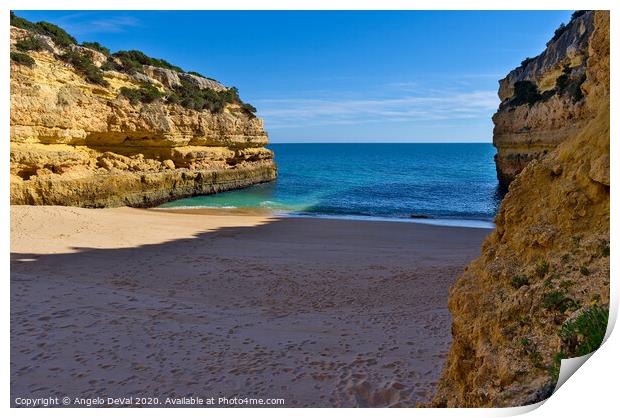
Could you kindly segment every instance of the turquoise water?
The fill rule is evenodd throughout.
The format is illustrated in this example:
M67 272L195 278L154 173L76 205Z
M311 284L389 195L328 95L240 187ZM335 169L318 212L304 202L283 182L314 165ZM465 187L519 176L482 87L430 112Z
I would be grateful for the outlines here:
M493 157L495 150L491 144L273 144L268 147L273 150L278 167L278 180L272 183L257 185L241 190L177 200L160 206L165 208L182 207L266 208L297 216L347 217L361 219L412 220L411 215L420 215L431 218L416 221L449 224L461 223L465 220L481 224L491 221L498 207L499 195Z

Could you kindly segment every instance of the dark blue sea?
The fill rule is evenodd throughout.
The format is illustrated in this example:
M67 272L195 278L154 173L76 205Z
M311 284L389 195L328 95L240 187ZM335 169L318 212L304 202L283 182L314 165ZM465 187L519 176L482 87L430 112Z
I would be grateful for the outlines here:
M273 150L278 167L278 180L272 183L257 185L241 190L177 200L165 204L161 207L267 208L289 216L316 216L376 220L412 221L451 225L491 226L500 198L493 157L495 150L491 144L273 144L268 147Z

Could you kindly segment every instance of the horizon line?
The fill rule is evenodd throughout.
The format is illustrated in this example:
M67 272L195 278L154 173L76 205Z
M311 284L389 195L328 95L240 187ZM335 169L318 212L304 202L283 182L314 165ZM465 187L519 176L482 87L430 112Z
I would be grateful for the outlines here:
M453 141L437 142L420 142L400 141L396 142L362 141L308 141L305 140L301 141L291 141L287 142L273 141L275 142L270 141L267 145L274 144L489 144L493 145L492 141L484 142L457 142Z

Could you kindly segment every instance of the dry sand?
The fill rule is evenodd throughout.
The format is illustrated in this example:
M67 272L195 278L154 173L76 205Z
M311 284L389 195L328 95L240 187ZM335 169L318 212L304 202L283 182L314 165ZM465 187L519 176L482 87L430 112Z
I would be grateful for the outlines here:
M158 396L162 404L167 397L195 396L216 397L284 398L286 406L409 406L430 399L450 344L450 316L446 306L449 287L468 261L479 255L481 242L489 230L403 223L292 218L275 218L267 214L176 213L135 209L88 209L57 207L11 207L11 396L62 396Z

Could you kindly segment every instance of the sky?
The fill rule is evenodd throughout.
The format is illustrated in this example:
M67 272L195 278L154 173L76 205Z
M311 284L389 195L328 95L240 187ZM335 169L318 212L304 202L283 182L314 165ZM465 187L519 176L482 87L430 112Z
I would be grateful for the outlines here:
M79 41L97 41L113 50L138 49L153 57L162 58L189 71L193 70L239 89L241 98L256 107L272 142L492 142L492 117L499 103L497 96L498 81L525 58L540 54L560 23L569 21L572 11L239 11L16 11L17 15L32 21L45 20L61 26Z

